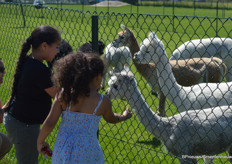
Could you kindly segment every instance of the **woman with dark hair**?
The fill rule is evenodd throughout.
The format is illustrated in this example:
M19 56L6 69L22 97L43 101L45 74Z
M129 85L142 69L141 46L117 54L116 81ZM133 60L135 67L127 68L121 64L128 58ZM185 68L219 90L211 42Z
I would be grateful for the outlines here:
M0 132L0 160L10 151L12 147L12 143L10 142L8 137L4 134ZM0 59L0 84L4 83L3 82L3 78L5 74L5 69L4 64L1 58ZM3 105L1 101L1 98L0 101L0 123L2 123L3 115L4 114L2 109Z
M40 26L35 29L23 44L22 47L17 64L15 73L14 78L11 96L9 101L5 106L6 113L4 116L4 122L7 132L7 134L11 142L14 144L16 152L17 164L38 164L38 153L36 145L37 139L40 129L40 123L41 125L49 113L51 106L51 98L54 98L59 88L54 86L51 80L51 74L50 70L47 66L43 64L43 61L51 61L54 57L59 51L59 46L61 41L61 37L59 32L52 27L48 26ZM32 47L32 50L30 55L27 54Z
M52 162L54 164L59 164L66 163L70 164L79 163L97 163L99 164L104 163L104 156L97 137L97 132L101 116L106 121L110 123L117 123L131 118L132 114L127 108L122 115L112 112L112 104L109 98L99 93L98 91L101 85L104 69L104 65L100 56L93 53L84 53L80 51L79 52L70 54L57 61L54 66L56 71L53 76L54 84L60 87L61 89L56 96L51 111L43 124L38 138L37 145L38 151L42 154L46 154L46 150L50 151L49 146L45 141L46 138L55 126L62 112L62 119L54 147Z

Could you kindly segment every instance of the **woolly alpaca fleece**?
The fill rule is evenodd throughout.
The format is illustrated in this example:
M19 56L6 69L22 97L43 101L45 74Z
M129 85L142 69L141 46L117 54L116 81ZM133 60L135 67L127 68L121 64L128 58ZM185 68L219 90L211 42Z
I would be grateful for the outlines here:
M125 65L128 66L130 65L132 59L131 54L129 48L125 46L118 48L114 47L112 41L110 44L109 43L105 49L104 58L104 62L106 65L106 69L105 69L107 73L111 71L114 72L119 72L123 70ZM104 76L102 83L102 88L106 87L105 86L106 77L107 75Z
M187 87L184 87L178 84L173 74L166 52L164 48L164 44L159 39L154 32L151 32L148 37L141 44L139 52L135 54L135 60L142 63L153 62L156 64L158 79L160 86L161 90L168 99L175 105L179 112L185 111L191 109L204 109L213 107L217 106L230 105L232 101L232 92L231 88L232 86L232 82L224 83L203 83Z
M135 113L141 123L142 123L146 130L162 141L165 146L169 152L176 156L180 157L179 161L183 164L190 162L197 163L197 159L181 159L182 155L196 156L205 155L216 155L226 151L230 149L232 144L232 114L231 110L232 106L226 106L209 108L202 110L192 110L191 108L186 111L167 118L156 115L150 108L144 99L142 95L137 86L137 83L134 76L133 77L129 71L125 71L120 73L114 74L110 79L108 83L109 87L106 91L107 96L112 99L126 99ZM205 162L211 162L212 159L205 159Z
M219 38L215 37L217 38L213 38L197 39L188 41L184 43L175 50L174 51L171 56L169 60L174 60L187 59L197 57L217 57L223 60L223 61L227 67L228 71L226 75L225 75L227 82L232 81L232 39L230 38Z
M184 60L171 60L169 61L178 84L185 86L189 86L205 82L214 82L212 83L221 82L224 78L224 76L227 71L227 67L225 65L222 60L216 57L211 58L196 58ZM156 65L154 63L144 64L137 63L134 59L133 63L140 74L145 79L152 90L152 93L159 93L159 105L158 112L160 116L165 116L165 104L166 98L162 92L159 85L157 73L156 69ZM129 48L133 59L135 53L139 51L139 45L137 41L133 32L122 24L121 26L122 30L118 33L118 37L113 41L113 45L118 48L124 46L130 47Z

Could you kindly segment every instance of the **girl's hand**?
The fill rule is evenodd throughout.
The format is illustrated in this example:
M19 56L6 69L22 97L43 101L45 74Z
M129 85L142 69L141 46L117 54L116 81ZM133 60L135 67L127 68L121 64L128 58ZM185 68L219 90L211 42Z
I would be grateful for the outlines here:
M44 142L40 144L37 144L37 149L40 154L45 155L52 156L52 151L49 147L49 145L45 142Z
M128 107L126 107L125 112L124 110L123 115L125 120L131 118L133 113L130 111Z

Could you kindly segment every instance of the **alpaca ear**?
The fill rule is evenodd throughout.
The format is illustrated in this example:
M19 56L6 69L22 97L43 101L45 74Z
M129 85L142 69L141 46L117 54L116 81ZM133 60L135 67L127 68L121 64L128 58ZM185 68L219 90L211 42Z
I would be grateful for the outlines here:
M112 71L110 71L107 73L111 76L114 76L116 73Z
M133 77L134 77L134 74L130 71L129 66L128 68L125 64L124 69L125 71L128 76Z
M129 82L130 84L134 84L137 85L137 82L135 77L130 77L130 81Z
M157 38L156 34L154 32L150 32L148 37L151 41L152 40L155 38Z
M116 77L121 76L121 73L119 72L115 72L110 74L112 75L110 76L118 76Z
M126 30L126 26L122 24L121 23L121 28L124 30Z
M124 69L126 72L130 72L130 70L128 66L124 65Z

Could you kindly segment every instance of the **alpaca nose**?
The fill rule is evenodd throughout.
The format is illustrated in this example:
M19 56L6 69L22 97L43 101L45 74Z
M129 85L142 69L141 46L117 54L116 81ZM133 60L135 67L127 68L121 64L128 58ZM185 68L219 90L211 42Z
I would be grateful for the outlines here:
M139 58L137 53L135 53L133 58L137 63Z
M112 45L116 48L118 48L118 44L116 38L112 43Z

